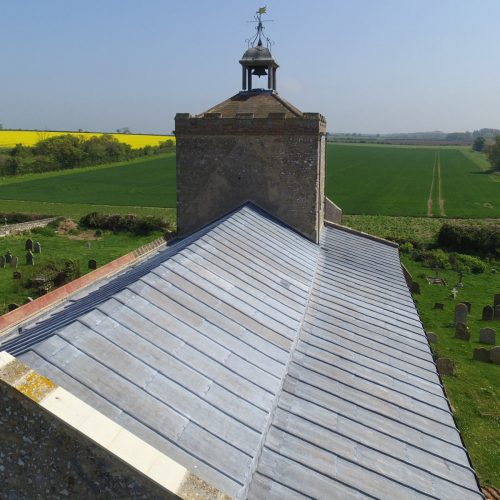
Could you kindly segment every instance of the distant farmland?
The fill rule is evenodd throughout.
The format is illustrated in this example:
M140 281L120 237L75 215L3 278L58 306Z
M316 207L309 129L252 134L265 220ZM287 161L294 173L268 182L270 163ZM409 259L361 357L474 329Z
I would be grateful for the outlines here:
M347 145L336 144L328 146L328 170L326 188L329 197L342 208L346 214L421 216L476 217L500 217L500 184L493 175L482 169L480 158L476 161L472 161L473 156L467 153L467 149L453 148L401 147L372 145Z
M27 176L7 178L0 186L0 199L45 202L127 206L160 207L175 207L176 195L175 170L175 154L169 153L114 165L91 168L81 168L76 171L59 171L46 174L32 174Z
M500 217L500 185L499 178L484 171L486 163L482 158L459 148L438 148L335 144L328 147L328 169L326 190L329 197L342 207L345 214L408 216L439 216L471 218ZM143 158L120 164L5 178L0 181L0 209L4 211L13 210L65 215L91 212L93 206L107 207L109 212L135 211L137 207L151 207L136 210L142 213L163 213L173 219L176 201L175 154L169 154Z
M99 132L74 132L52 131L3 130L0 130L0 148L12 148L17 144L22 144L25 146L32 146L36 143L41 140L60 135L67 134L81 136L87 139L93 136L99 136L104 134ZM175 143L175 137L168 135L123 134L115 133L111 135L121 142L128 144L134 148L141 148L148 145L155 146L166 140L173 140Z

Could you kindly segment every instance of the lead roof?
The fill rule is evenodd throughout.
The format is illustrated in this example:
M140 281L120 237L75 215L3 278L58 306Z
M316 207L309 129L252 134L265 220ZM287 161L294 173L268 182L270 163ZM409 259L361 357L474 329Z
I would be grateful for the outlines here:
M478 486L435 369L429 346L402 274L397 249L329 226L323 229L320 245L314 244L250 204L162 252L0 346L172 458L232 496L242 498L481 498Z

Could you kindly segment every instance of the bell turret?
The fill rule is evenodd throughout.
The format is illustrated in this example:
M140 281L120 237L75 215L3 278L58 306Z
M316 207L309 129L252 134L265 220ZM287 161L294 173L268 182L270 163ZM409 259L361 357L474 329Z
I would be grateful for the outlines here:
M265 8L262 8L257 11L255 18L257 25L257 32L253 39L249 40L249 47L245 52L239 62L242 66L242 87L243 91L252 91L252 76L267 76L267 89L276 91L276 70L279 66L277 62L272 55L270 49L270 40L263 35L264 27L261 17L265 12ZM267 46L263 46L262 37L266 40Z

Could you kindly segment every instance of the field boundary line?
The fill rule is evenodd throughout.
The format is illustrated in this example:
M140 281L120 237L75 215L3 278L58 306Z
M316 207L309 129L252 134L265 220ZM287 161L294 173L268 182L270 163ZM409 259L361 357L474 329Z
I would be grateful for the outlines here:
M432 173L432 177L430 189L429 196L427 200L427 217L433 218L433 199L432 201L433 196L435 180L436 167L437 159L437 152L434 159L434 161Z
M440 152L437 153L438 157L438 165L437 169L438 175L438 198L439 204L440 216L444 217L446 216L445 209L445 201L442 197L442 182L441 169Z

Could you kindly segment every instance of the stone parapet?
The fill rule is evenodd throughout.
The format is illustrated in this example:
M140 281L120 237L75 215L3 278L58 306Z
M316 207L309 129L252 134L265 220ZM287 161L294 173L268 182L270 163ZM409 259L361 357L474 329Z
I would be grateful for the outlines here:
M44 498L134 498L155 499L178 498L206 498L212 500L223 500L229 497L178 463L81 400L46 377L36 372L24 363L5 352L0 352L0 438L1 445L0 466L2 473L1 491L9 498L38 498L41 493Z
M226 135L242 133L256 135L280 135L284 134L295 135L312 134L310 135L326 134L326 122L323 116L318 113L306 113L299 117L286 117L285 113L270 112L266 118L254 118L252 113L238 113L235 117L223 118L221 113L205 113L200 117L193 117L186 113L180 113L175 116L177 149L179 146L179 138L185 135Z

